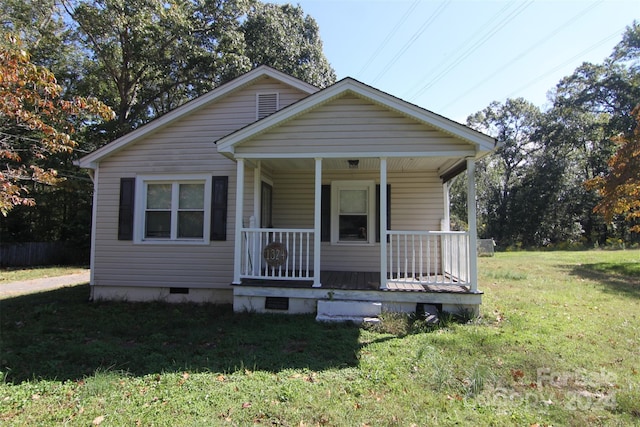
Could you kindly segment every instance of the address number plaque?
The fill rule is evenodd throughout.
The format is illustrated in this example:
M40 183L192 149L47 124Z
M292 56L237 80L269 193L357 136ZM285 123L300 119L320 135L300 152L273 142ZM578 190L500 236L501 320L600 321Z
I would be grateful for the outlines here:
M287 260L288 254L287 250L284 244L280 242L273 242L264 247L263 252L263 256L268 266L274 268L280 267L286 264Z

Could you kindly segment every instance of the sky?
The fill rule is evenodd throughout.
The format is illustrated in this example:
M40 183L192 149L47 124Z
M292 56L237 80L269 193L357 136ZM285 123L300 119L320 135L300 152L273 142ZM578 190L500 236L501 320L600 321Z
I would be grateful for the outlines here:
M509 98L522 97L543 109L548 107L548 94L563 77L568 76L583 62L601 63L621 39L624 31L635 19L640 21L640 0L420 0L277 0L273 2L299 4L319 25L325 55L339 78L350 77L464 124L468 116L485 108L493 101L503 102Z

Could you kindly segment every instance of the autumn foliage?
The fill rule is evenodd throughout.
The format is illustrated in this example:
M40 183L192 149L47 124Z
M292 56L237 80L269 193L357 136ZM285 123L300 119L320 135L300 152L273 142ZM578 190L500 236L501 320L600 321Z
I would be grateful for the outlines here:
M34 205L34 200L29 196L26 182L33 181L53 185L60 181L56 169L40 166L43 160L55 153L71 153L78 143L72 138L79 128L92 121L112 119L113 115L111 109L94 98L77 97L65 100L62 87L58 85L54 76L48 69L31 63L29 54L22 48L20 40L10 35L6 35L0 42L0 212L5 216L16 205Z
M593 208L595 212L603 215L607 222L611 222L616 215L622 215L626 220L636 224L631 227L631 231L640 232L640 182L640 105L634 109L633 114L636 120L636 126L631 134L619 136L613 139L620 146L608 163L610 172L606 175L594 178L586 182L587 188L597 190L602 197L601 201Z

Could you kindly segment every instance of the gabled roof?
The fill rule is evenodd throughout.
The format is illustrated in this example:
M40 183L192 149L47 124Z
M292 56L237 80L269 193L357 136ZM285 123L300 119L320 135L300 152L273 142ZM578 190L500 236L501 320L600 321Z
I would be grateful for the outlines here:
M261 66L195 99L147 124L115 140L86 156L74 162L77 166L94 169L99 161L120 150L132 143L185 116L244 86L264 77L270 77L309 94L317 92L319 88L283 73L267 66Z
M492 151L496 146L497 141L493 138L459 123L425 109L367 85L352 78L345 78L336 83L309 96L267 117L244 127L216 141L218 151L228 156L233 156L235 146L252 137L275 127L348 93L352 93L362 98L416 120L450 135L475 145L478 154Z

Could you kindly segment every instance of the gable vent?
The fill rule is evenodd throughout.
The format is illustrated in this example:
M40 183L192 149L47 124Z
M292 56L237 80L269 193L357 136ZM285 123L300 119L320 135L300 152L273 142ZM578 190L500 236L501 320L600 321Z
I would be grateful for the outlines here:
M272 114L279 109L279 93L261 93L257 95L257 121Z

